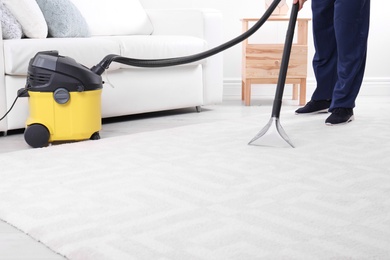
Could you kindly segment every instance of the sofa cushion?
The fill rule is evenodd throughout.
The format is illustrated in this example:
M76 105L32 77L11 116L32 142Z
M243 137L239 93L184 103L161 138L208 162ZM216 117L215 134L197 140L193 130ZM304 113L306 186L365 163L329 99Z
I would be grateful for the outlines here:
M78 62L90 68L98 63L108 54L116 54L132 58L151 59L155 59L177 57L198 53L206 49L206 44L204 40L199 38L187 36L155 36L136 35L132 36L108 36L84 38L58 38L36 39L4 40L4 52L5 74L12 75L27 75L28 66L30 59L34 57L37 52L44 50L58 50L60 55L72 57ZM108 70L114 70L128 66L113 62ZM195 64L201 63L205 61L200 61Z
M47 23L48 27L49 36L56 37L85 37L89 36L89 31L88 26L84 18L80 12L74 4L69 0L36 0L42 12Z
M92 36L122 35L144 35L151 34L153 30L152 25L148 17L139 0L71 0L80 11L86 20Z
M1 2L0 3L0 17L1 21L2 37L4 39L18 39L22 38L23 33L22 32L22 28L20 24L6 6Z
M12 13L21 25L24 33L26 37L33 38L46 38L48 33L48 28L46 22L42 13L38 5L35 0L1 0L8 8Z

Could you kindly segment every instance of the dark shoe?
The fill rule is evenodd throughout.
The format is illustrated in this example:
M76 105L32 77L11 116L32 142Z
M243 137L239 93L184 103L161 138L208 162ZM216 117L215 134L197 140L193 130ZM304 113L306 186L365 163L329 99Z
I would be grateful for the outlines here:
M331 113L333 113L326 119L325 124L328 125L340 125L348 123L354 120L353 108L336 108L334 109L333 109Z
M296 110L295 113L298 114L306 114L321 113L327 113L331 103L331 100L319 100L317 101L311 100L303 107Z

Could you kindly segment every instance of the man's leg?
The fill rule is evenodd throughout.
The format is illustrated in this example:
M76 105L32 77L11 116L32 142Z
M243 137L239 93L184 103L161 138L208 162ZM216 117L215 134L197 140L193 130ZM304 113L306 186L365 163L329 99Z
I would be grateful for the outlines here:
M313 63L312 63L317 83L317 87L313 93L310 101L303 107L296 110L296 114L307 114L327 112L330 106L334 87L337 80L337 53L336 40L333 21L334 21L334 0L312 0L313 24L313 35L315 50L315 54L313 58Z
M334 26L334 8L335 0L312 0L313 24L313 35L315 50L315 54L313 60L313 68L317 82L317 86L312 96L312 100L332 100L333 90L337 80L337 48L335 31Z
M338 75L338 79L334 89L330 111L336 108L353 108L362 83L366 63L367 45L370 15L370 0L335 0L335 13L334 22L338 53L338 63L337 67Z

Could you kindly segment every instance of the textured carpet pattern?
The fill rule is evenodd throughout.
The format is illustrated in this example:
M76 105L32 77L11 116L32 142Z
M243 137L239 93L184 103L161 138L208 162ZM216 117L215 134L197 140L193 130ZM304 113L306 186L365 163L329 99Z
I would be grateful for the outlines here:
M22 230L60 254L72 260L169 259L185 260L268 259L390 259L390 140L388 120L377 119L361 114L357 121L342 127L328 127L323 124L324 116L306 117L287 116L280 121L296 148L259 146L247 146L248 141L267 123L267 116L245 118L237 120L200 124L131 135L16 152L1 155L0 192L0 218Z

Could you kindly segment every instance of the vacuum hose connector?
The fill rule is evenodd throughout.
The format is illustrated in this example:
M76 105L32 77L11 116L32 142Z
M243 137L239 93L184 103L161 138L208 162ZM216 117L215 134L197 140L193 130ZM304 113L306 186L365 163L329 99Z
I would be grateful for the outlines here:
M239 36L229 41L211 49L197 54L181 57L170 58L162 59L151 59L147 60L143 59L138 59L123 57L119 55L112 54L108 55L98 64L92 67L91 70L96 74L100 75L109 67L112 62L116 62L131 66L140 67L164 67L175 66L189 63L198 61L214 55L227 49L243 41L252 35L264 24L274 11L281 0L274 0L269 7L264 13L263 15L250 29Z
M101 62L100 62L96 65L91 68L91 71L97 74L98 75L102 75L106 69L108 69L110 64L117 58L122 56L111 54L106 56L105 57Z

